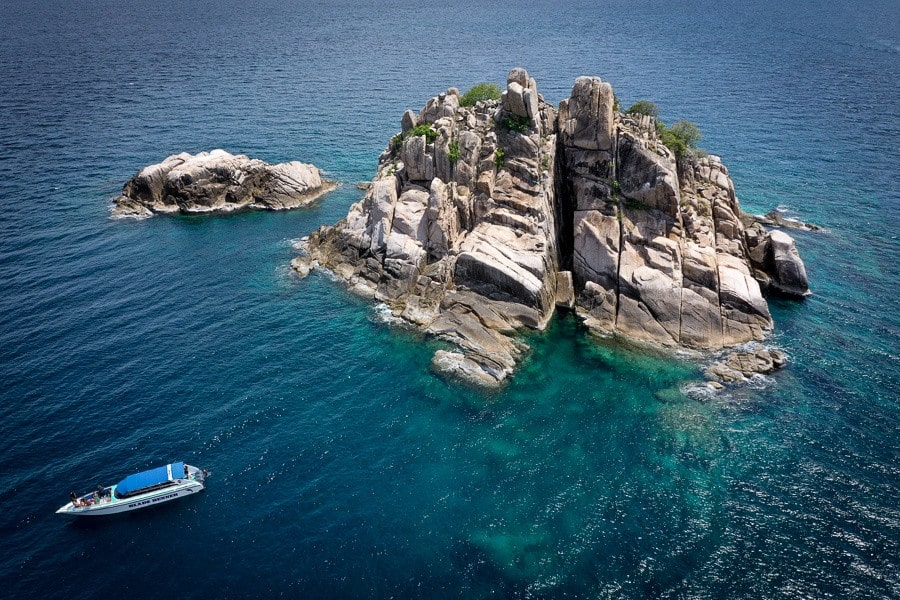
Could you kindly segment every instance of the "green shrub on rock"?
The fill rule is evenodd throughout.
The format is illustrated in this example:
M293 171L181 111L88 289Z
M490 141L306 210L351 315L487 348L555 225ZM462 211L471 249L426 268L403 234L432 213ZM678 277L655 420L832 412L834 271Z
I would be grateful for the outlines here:
M501 124L505 129L519 133L524 133L530 130L532 125L532 120L528 117L513 114L511 114L502 120Z
M687 155L692 154L697 150L696 143L700 141L701 135L698 127L692 122L682 119L673 124L671 127L667 127L663 121L657 121L657 133L662 143L675 153L677 159L680 159Z
M626 110L625 112L631 114L638 114L657 118L659 113L657 105L655 103L645 100L639 100Z
M494 159L494 163L497 169L502 169L505 163L505 153L502 148L498 148L495 152Z
M694 123L681 119L668 128L665 123L659 119L659 110L655 103L645 100L641 100L636 102L624 112L631 114L635 114L653 117L656 121L656 129L658 137L663 144L675 153L677 159L679 160L685 156L704 153L695 146L702 139L699 129Z
M438 133L434 130L430 124L422 124L415 127L408 132L407 137L425 136L428 143L434 142L438 136Z
M456 141L451 141L448 146L448 158L451 163L455 163L459 160L460 156L460 152L459 143Z
M460 106L473 106L480 101L501 99L501 90L496 84L486 83L479 83L474 86L461 97L460 102Z

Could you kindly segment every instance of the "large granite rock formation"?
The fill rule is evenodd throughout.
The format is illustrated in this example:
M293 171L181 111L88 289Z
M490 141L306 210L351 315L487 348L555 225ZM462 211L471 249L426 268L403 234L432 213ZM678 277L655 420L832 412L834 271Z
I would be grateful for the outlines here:
M314 165L294 162L273 165L242 155L234 156L223 150L218 149L193 155L186 153L170 156L161 163L145 167L125 184L122 195L114 200L113 216L150 216L155 213L199 214L250 209L280 210L306 205L337 185L322 180L320 172Z
M293 262L301 274L316 264L332 270L360 293L388 304L398 316L455 345L459 351L438 351L432 366L481 384L497 385L510 375L526 346L514 336L517 328L544 328L557 306L575 309L588 326L598 331L665 346L717 349L763 338L773 325L752 266L738 202L728 172L716 156L678 160L659 140L653 118L615 112L612 87L598 78L580 77L558 112L541 98L534 80L523 68L511 70L502 99L462 108L455 88L430 100L419 114L407 110L401 121L402 130L379 159L378 171L364 199L351 207L346 219L313 232L306 245L307 255ZM778 258L766 263L796 277L795 251L785 248L780 237L763 233L767 247L778 248Z

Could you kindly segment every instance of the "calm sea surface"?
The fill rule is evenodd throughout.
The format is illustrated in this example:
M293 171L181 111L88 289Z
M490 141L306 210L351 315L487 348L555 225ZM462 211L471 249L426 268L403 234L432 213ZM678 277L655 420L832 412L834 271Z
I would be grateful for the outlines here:
M589 2L279 1L5 2L0 3L0 588L7 598L240 598L244 597L413 598L900 598L900 323L897 297L900 272L900 4L865 0L857 2ZM702 145L726 161L745 209L761 213L777 206L830 231L795 234L816 295L801 303L772 299L777 344L792 358L788 369L743 388L693 400L678 392L703 366L671 356L654 356L590 339L570 316L527 338L532 349L513 382L497 393L476 392L438 379L428 371L436 343L390 326L380 312L319 273L299 281L289 271L292 241L344 216L407 107L418 110L431 95L483 81L501 83L511 67L526 66L551 103L567 97L576 76L590 73L611 82L623 104L651 98L668 122L687 117L703 129ZM304 211L205 218L109 219L110 200L134 172L173 153L220 148L273 161L312 161L345 185ZM83 523L53 514L73 489L83 490L171 460L184 460L213 472L203 495L150 510Z

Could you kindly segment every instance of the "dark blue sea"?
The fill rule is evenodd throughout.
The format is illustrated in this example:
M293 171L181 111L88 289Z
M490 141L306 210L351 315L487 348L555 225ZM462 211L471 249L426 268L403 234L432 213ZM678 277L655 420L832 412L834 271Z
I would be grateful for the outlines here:
M899 598L900 575L900 5L895 1L546 1L266 0L2 1L0 7L0 593L4 598ZM439 379L428 368L437 343L391 325L379 309L354 297L322 273L300 281L289 270L293 241L345 215L406 110L449 88L504 80L515 66L527 68L551 103L566 98L577 75L596 75L612 83L623 106L642 98L656 101L666 122L687 117L703 130L702 147L724 158L744 208L760 214L776 207L828 230L794 234L815 294L804 302L770 299L777 330L770 341L791 357L786 370L714 396L692 397L678 391L701 377L703 364L589 338L572 317L560 317L544 332L527 335L531 350L512 383L496 393L479 392ZM110 219L111 200L134 172L173 153L215 149L276 161L312 161L343 186L306 210L200 218ZM204 494L156 508L84 523L53 514L73 489L84 491L177 459L212 471Z

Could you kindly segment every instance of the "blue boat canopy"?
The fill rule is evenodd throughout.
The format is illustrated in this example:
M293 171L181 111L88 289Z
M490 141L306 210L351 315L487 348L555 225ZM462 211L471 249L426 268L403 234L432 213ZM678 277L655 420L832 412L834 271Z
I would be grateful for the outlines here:
M127 496L145 488L157 485L180 478L184 477L184 462L177 462L169 465L163 466L128 476L119 482L116 487L116 496Z

